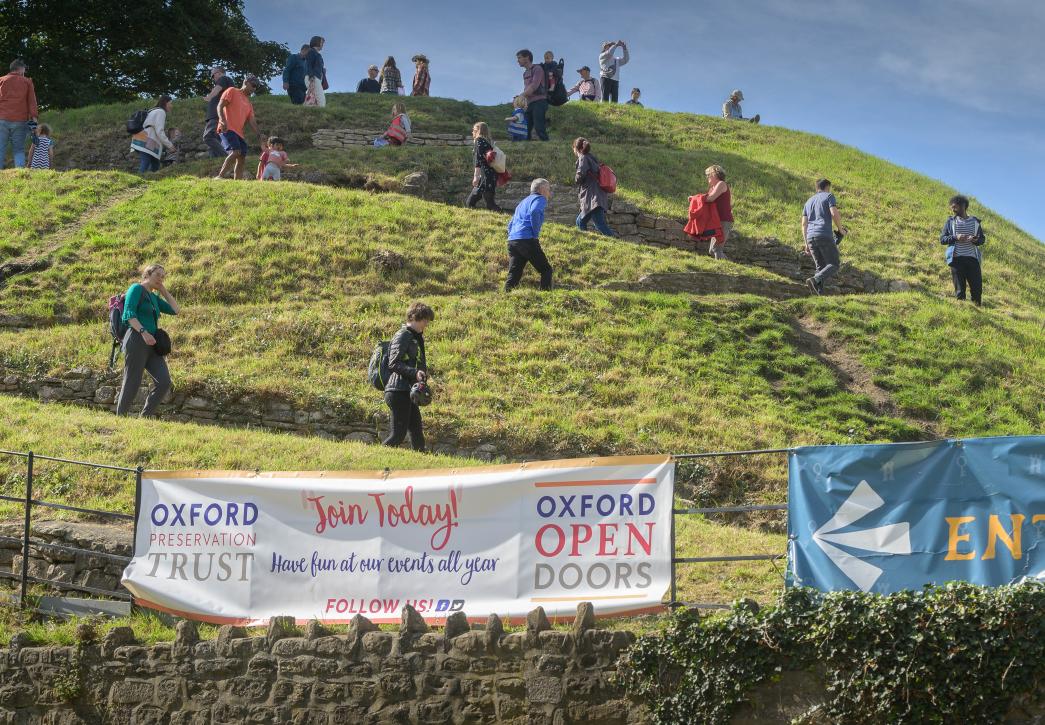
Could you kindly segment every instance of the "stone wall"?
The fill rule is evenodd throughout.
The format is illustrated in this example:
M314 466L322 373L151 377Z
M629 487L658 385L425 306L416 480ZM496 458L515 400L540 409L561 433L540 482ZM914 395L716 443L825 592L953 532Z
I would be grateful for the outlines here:
M593 607L585 602L570 630L553 630L541 608L530 613L525 631L505 633L500 619L492 614L485 625L472 628L461 614L450 616L443 631L432 631L414 610L405 607L399 631L383 631L361 616L355 617L347 633L334 635L314 621L299 631L291 618L274 618L264 636L250 636L240 627L222 626L216 640L200 641L195 623L180 621L174 642L146 646L136 641L130 627L113 628L98 642L90 625L79 626L77 646L33 647L25 635L16 633L7 649L0 649L0 723L158 723L185 724L298 723L316 725L379 723L512 723L518 725L585 723L626 724L647 722L643 706L628 699L613 677L619 655L635 640L630 632L595 629Z
M321 129L312 134L312 142L314 147L320 149L335 149L359 146L372 146L375 138L382 136L386 129L377 130L359 129ZM407 145L416 145L470 147L472 143L472 137L456 134L413 133L407 141Z
M32 526L28 575L64 584L72 584L128 594L119 584L125 562L104 556L131 557L133 531L132 527L58 521L34 521ZM20 576L23 556L22 538L23 522L0 523L0 569ZM49 547L47 543L99 552L97 556L81 552L73 553Z
M159 409L160 418L170 420L256 428L318 436L335 440L352 440L370 443L377 443L387 433L387 414L383 408L369 417L348 412L302 408L277 397L262 398L248 394L231 401L220 401L175 388ZM7 370L0 366L0 392L34 398L44 402L68 402L96 409L115 410L115 398L119 390L121 373L87 368L76 368L59 377L39 377ZM503 440L463 440L450 431L426 426L426 443L434 453L476 458L485 461L503 461L526 460L547 455L547 451L514 450ZM555 451L557 457L567 458L591 455L593 451ZM144 382L135 402L135 409L140 411L149 387L149 382Z

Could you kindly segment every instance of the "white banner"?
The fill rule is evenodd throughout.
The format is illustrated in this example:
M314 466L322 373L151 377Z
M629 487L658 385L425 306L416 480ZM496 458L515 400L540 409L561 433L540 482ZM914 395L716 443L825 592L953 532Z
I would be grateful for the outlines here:
M199 620L218 623L263 624L273 616L290 615L301 621L346 622L359 613L378 623L399 622L401 608L408 603L429 621L440 621L456 611L483 622L491 612L518 622L539 605L551 616L574 616L578 602L592 601L599 616L656 612L669 585L674 466L668 456L540 462L482 468L381 473L375 472L256 473L252 472L147 472L143 477L134 556L121 580L140 605Z

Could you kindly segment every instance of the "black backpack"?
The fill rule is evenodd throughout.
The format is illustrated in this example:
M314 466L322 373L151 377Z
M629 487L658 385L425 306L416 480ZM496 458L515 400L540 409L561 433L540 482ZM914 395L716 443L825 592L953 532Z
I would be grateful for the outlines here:
M112 345L109 360L109 368L113 369L124 337L128 329L128 325L123 320L125 297L124 293L110 297L108 304L108 315L107 330L112 338Z
M126 129L128 134L133 135L142 132L145 127L145 123L149 113L149 110L138 110L133 113L126 123Z
M550 105L555 106L560 106L565 104L568 100L567 89L565 88L564 73L564 60L543 64L545 69L546 77L548 85L548 100Z
M368 379L371 385L379 391L383 391L391 373L388 363L390 341L382 341L375 346L368 365Z

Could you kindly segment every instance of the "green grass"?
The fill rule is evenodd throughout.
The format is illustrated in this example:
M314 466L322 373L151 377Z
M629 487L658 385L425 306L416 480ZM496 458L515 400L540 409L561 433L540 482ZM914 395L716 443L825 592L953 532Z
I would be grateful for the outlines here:
M523 146L506 142L503 120L508 106L482 106L441 98L405 99L416 131L468 133L474 121L485 120L506 149L516 179L539 175L563 182L572 181L573 156L568 145L578 135L591 139L596 154L618 171L621 196L654 213L684 217L688 195L704 190L703 170L710 162L723 164L733 185L738 231L751 237L774 236L798 248L801 206L819 176L832 178L844 217L853 232L842 254L850 264L885 278L902 280L944 292L950 280L937 237L948 212L946 203L954 188L820 136L769 126L752 126L694 114L673 114L614 105L573 103L553 110L552 143ZM256 98L257 115L263 131L286 137L292 158L312 167L352 176L385 179L406 173L409 167L426 169L436 178L449 179L467 191L471 150L406 148L374 153L374 149L320 153L311 151L311 133L320 128L383 128L389 116L390 100L366 94L331 94L324 110L291 106L283 97ZM971 211L982 218L988 237L984 267L990 303L1037 309L1045 308L1045 289L1040 276L1027 274L1025 270L1045 268L1045 248L1032 237L974 201ZM104 151L127 146L122 122L139 103L60 111L52 121L71 154L65 164L96 169ZM195 135L202 122L201 100L177 101L171 123ZM214 173L215 164L192 163L174 171Z
M138 267L157 260L169 268L171 289L185 304L306 302L337 308L346 297L390 292L404 296L469 293L501 289L507 264L505 216L435 204L400 195L382 195L303 184L277 185L179 178L155 182L145 193L102 212L54 253L55 266L42 274L17 276L0 289L0 309L46 320L57 315L83 319L102 317L108 295L124 290ZM714 270L774 279L775 275L733 264L719 265L706 256L621 243L561 225L548 224L542 238L561 286L586 288L614 281L633 281L650 272ZM403 256L403 269L389 273L376 268L370 260L377 250L391 250Z
M0 209L0 264L8 257L15 257L33 251L34 245L61 226L75 222L83 215L115 193L132 186L142 184L139 179L128 175L86 171L60 173L22 170L0 170L0 184L4 201Z

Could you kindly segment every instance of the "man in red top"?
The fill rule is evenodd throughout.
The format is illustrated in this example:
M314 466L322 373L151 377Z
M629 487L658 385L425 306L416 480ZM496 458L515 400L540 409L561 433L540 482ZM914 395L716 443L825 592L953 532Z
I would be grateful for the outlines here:
M5 166L8 144L12 146L15 167L21 168L25 166L25 150L29 129L28 124L30 120L36 123L38 115L37 101L33 82L25 76L26 64L20 58L11 62L9 74L0 77L0 170Z
M256 90L260 82L255 75L246 75L241 88L228 88L222 94L218 105L219 131L222 146L228 154L216 178L224 178L228 165L233 163L233 178L240 179L246 177L246 166L245 161L249 148L245 140L245 125L249 123L263 148L265 143L255 120L254 110L249 98Z

